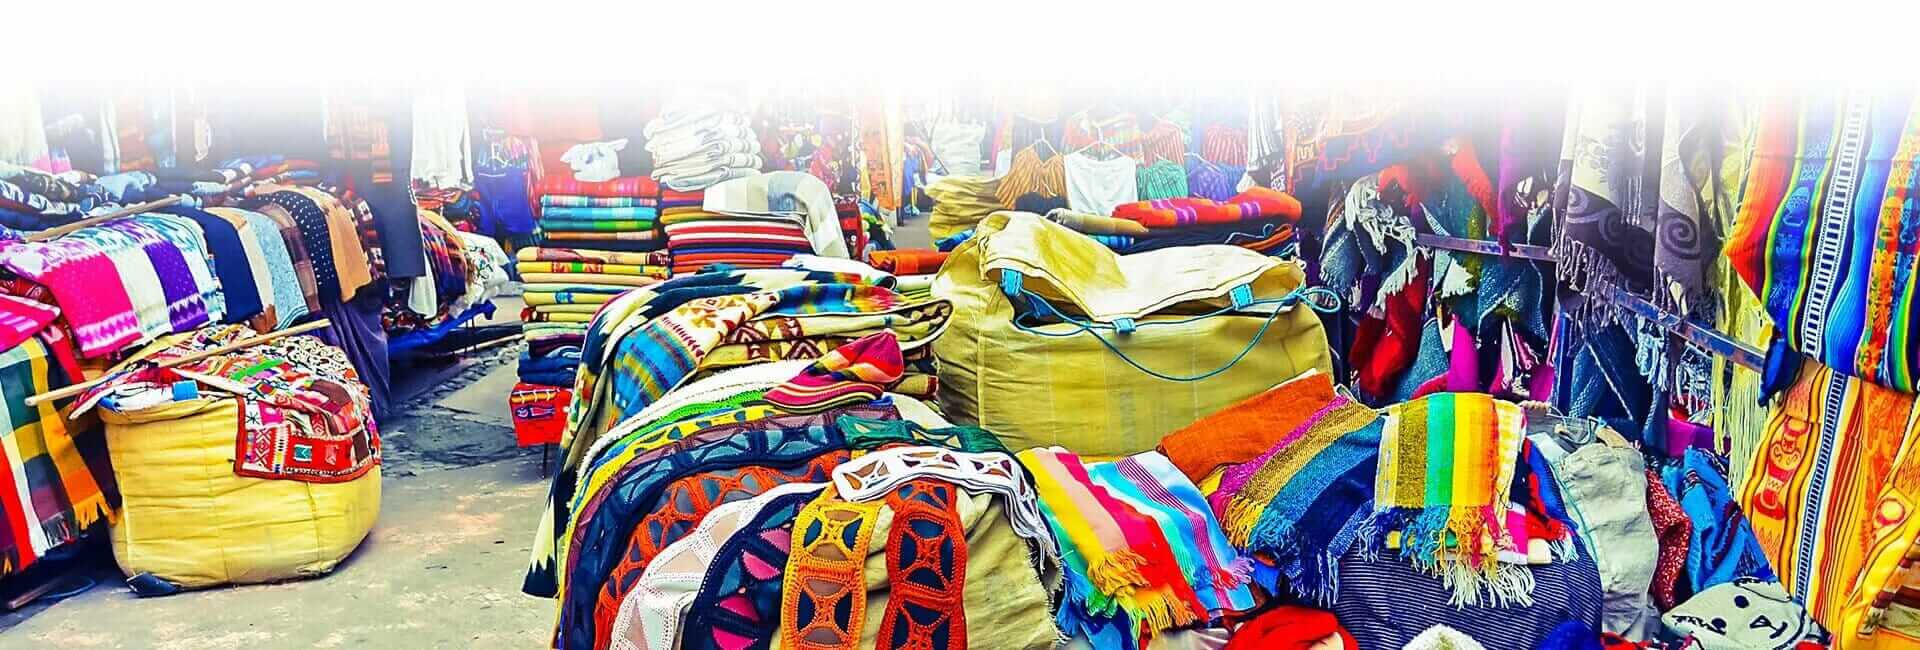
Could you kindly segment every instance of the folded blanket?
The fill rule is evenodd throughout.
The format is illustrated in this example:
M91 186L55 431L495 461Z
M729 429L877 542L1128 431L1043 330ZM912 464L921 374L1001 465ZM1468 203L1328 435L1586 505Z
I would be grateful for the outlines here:
M553 174L542 177L536 185L535 195L564 195L598 197L632 197L636 198L658 196L660 192L659 184L652 179L644 177L624 177L602 182L590 182L580 181L567 174Z
M816 413L839 407L869 402L882 397L890 386L898 382L905 371L899 341L891 331L883 330L834 349L787 382L767 391L763 399L789 413Z
M553 303L537 304L529 303L531 309L538 313L574 313L591 314L597 312L601 304L585 303L569 303L551 302Z
M657 242L663 239L658 231L652 230L642 230L640 231L618 232L559 231L541 233L542 237L547 240L570 242L578 241L587 246L592 246L594 242Z
M1192 481L1199 482L1221 467L1246 463L1259 457L1304 423L1320 408L1333 401L1335 394L1331 374L1314 372L1289 381L1204 417L1182 429L1166 435L1159 444L1159 450ZM1232 483L1222 482L1220 491L1237 491L1245 477ZM1253 468L1247 468L1243 473L1250 475Z
M659 209L653 206L609 207L578 207L557 206L544 208L541 213L540 221L543 223L558 219L593 221L634 220L649 221L655 220L659 214Z
M541 261L539 262L519 262L516 267L522 273L597 273L619 275L629 275L664 279L669 276L667 268L661 266L622 264L609 264L597 262L571 262Z
M524 302L529 306L567 304L580 304L599 305L609 301L617 294L567 291L553 292L533 292L529 291L522 294Z
M570 282L568 283L527 283L522 285L523 291L527 292L544 293L566 292L615 294L622 293L633 287L625 285L617 285L609 286Z
M900 249L885 251L874 251L869 256L874 267L880 270L899 275L929 275L937 273L948 257L948 253L926 249Z
M523 282L534 283L546 283L576 285L583 284L640 287L649 286L660 283L662 279L640 276L597 273L522 273Z
M1185 198L1159 199L1123 204L1114 209L1112 217L1137 222L1150 229L1175 228L1200 224L1216 224L1250 220L1279 219L1297 222L1303 210L1300 202L1290 195L1276 190L1256 187L1221 202L1203 198Z
M654 219L595 219L543 218L538 221L538 226L543 233L572 232L615 233L638 232L651 232L657 224Z
M595 262L609 264L638 265L661 265L668 260L662 259L656 260L651 254L566 248L526 247L515 252L516 261L525 262L546 261L557 262Z
M562 207L587 207L600 208L657 206L660 199L649 197L616 196L552 195L543 195L539 197L539 202L543 209Z

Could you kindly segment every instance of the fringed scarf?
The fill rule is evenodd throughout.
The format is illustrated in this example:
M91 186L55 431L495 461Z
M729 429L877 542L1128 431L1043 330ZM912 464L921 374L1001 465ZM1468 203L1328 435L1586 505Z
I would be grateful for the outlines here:
M1443 393L1389 407L1383 424L1375 489L1375 506L1361 539L1375 552L1398 546L1398 553L1424 571L1439 575L1453 593L1456 604L1479 604L1485 599L1496 605L1530 604L1530 580L1523 568L1500 564L1498 551L1515 547L1506 526L1509 496L1527 420L1520 406L1475 393Z
M77 540L80 534L104 518L111 521L116 515L107 495L112 489L112 473L97 473L98 466L90 466L67 427L67 421L53 400L29 407L25 399L66 383L67 375L38 338L30 338L0 353L0 452L0 577L12 575L28 566L56 546Z
M1247 586L1251 577L1251 561L1241 556L1228 541L1197 488L1163 456L1156 452L1145 452L1113 462L1089 465L1089 473L1096 483L1110 490L1123 501L1156 520L1174 548L1188 581L1209 613L1215 616L1251 610L1255 605L1251 591Z
M789 561L795 521L799 512L820 497L822 489L809 489L771 500L750 523L742 527L716 552L683 623L679 643L686 650L736 650L769 647L781 620L785 568Z
M1332 602L1337 586L1337 558L1355 543L1372 498L1382 423L1378 412L1342 398L1302 427L1302 436L1266 460L1228 507L1233 533L1244 536L1243 549L1269 560L1291 593L1324 604ZM1278 580L1261 584L1271 592L1281 592Z
M1033 477L1042 504L1053 517L1051 521L1066 533L1062 547L1070 546L1085 563L1085 582L1094 588L1085 597L1086 609L1096 614L1112 612L1116 607L1150 633L1199 621L1206 610L1181 573L1167 541L1153 520L1114 498L1108 490L1092 483L1077 455L1058 448L1024 450L1017 455Z

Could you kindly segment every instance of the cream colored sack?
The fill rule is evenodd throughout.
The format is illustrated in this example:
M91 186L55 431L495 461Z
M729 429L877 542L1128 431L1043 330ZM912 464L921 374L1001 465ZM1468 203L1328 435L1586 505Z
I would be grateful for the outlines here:
M1305 291L1302 266L1233 246L1176 247L1121 257L1092 239L1030 213L996 212L980 224L974 237L955 250L934 282L934 294L956 305L948 330L933 346L939 362L941 402L954 422L979 426L995 433L1013 450L1057 444L1085 457L1109 458L1153 449L1163 435L1312 368L1331 373L1331 356L1314 304L1332 295Z

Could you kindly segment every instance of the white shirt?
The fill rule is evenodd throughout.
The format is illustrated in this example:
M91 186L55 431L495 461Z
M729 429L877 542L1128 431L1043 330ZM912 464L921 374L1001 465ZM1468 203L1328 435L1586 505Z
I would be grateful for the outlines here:
M1064 162L1068 204L1072 210L1108 217L1117 205L1138 201L1137 169L1139 163L1131 157L1120 156L1110 160L1099 160L1077 152L1066 155Z

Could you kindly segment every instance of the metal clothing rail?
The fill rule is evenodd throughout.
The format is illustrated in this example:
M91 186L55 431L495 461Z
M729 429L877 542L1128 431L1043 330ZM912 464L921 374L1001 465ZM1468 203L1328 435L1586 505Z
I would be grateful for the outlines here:
M1661 309L1649 301L1619 287L1611 287L1595 297L1619 305L1640 316L1655 322L1687 340L1714 354L1754 370L1764 370L1766 354L1724 333L1697 324L1681 316ZM1417 245L1466 253L1555 263L1549 247L1534 245L1470 239L1418 232L1414 239Z
M329 319L322 318L285 329L258 335L211 349L154 363L153 368L168 368L189 363L289 336L326 328L331 324ZM28 397L25 401L26 406L34 406L44 402L73 396L116 377L120 373L108 373L100 377Z

